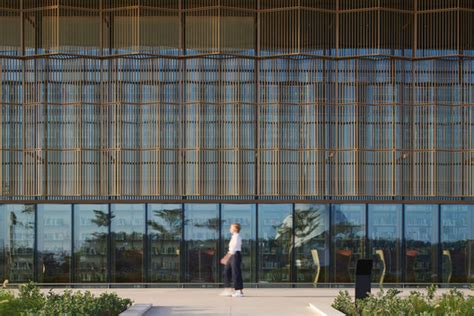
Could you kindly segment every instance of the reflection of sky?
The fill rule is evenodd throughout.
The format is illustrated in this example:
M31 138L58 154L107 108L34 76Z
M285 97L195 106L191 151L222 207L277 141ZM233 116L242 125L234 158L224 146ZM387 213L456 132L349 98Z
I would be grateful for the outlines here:
M229 240L231 236L229 229L230 224L235 223L241 224L241 230L240 234L243 239L250 239L254 240L256 231L255 229L256 223L256 204L222 204L221 208L222 224L222 235L224 239Z
M104 226L99 226L92 221L101 219L103 218L98 217L94 211L98 211L102 213L105 217L106 220L108 216L108 206L103 204L92 204L90 205L74 205L75 227L75 238L74 236L75 244L74 246L76 251L85 245L89 241L93 241L98 237L93 234L108 234L108 227L107 222L103 222Z
M436 228L438 220L438 205L405 205L405 237L407 240L416 241L427 243L437 243L438 239L438 233Z
M71 253L71 216L72 206L67 204L61 205L47 204L49 205L40 204L38 207L38 234L37 247L39 252L55 253L60 256L66 255Z
M26 207L20 204L21 205L0 205L0 252L4 249L11 247L17 248L22 247L32 249L34 241L34 224L35 220L34 215L34 209L30 206ZM15 222L12 222L14 218Z
M113 217L111 223L111 228L112 232L117 233L123 233L130 234L134 233L143 234L145 233L145 204L113 204L111 207L111 213Z
M186 222L185 225L185 240L216 240L218 237L218 204L187 204L185 207L185 213L184 217Z

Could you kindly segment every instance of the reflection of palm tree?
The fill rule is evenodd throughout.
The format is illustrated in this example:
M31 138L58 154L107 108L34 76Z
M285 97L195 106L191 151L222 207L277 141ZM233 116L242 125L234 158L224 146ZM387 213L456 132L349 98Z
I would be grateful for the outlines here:
M182 208L176 208L174 209L161 209L153 211L153 219L148 220L147 223L150 230L150 239L149 250L152 256L158 255L156 261L157 265L153 263L149 266L153 269L152 273L154 281L177 281L180 270L179 259L181 245L182 225ZM169 255L175 255L172 257L162 258L162 251ZM170 269L174 270L170 273Z
M124 210L119 210L119 219L117 225L121 230L117 229L112 232L112 250L114 254L113 257L113 273L115 282L131 282L142 281L143 250L144 233L138 229L134 229L136 224L134 220L135 218L132 212L129 213ZM111 213L110 222L116 216ZM127 215L129 215L130 222L127 222Z
M111 220L116 216L111 213L110 215L108 212L104 212L99 210L93 210L94 214L95 214L95 218L90 221L95 224L99 227L104 227L108 228L111 223ZM102 239L106 239L108 232L95 232L91 234L93 235L92 236L99 240ZM91 240L86 240L89 242L95 241L93 239Z
M155 217L163 220L164 224L154 220L149 220L148 223L151 229L155 231L160 235L161 239L175 239L181 235L182 231L182 210L179 208L175 209L165 210L155 210L154 213Z
M98 210L93 210L93 211L95 215L95 219L92 219L91 222L95 224L99 227L107 227L110 225L111 221L115 216L112 212L111 214Z
M33 222L28 220L24 223L25 222L18 221L16 213L14 211L10 211L10 225L13 226L22 226L26 229L34 229L34 224ZM28 215L32 215L34 211L34 207L31 205L25 205L24 209L20 212L22 213L28 216Z
M201 224L197 223L193 226L196 226L194 227L207 228L214 231L218 229L219 225L219 219L217 218L209 218L206 223Z
M81 246L81 252L85 256L90 255L94 256L98 256L99 262L99 271L95 271L94 261L89 261L88 269L92 270L92 272L101 273L102 279L99 275L99 279L94 281L101 281L105 276L106 265L105 260L106 260L105 255L106 254L108 231L106 230L104 231L96 231L90 234L90 237L84 240L84 245ZM112 220L115 216L106 212L99 210L93 210L95 217L89 221L94 224L98 227L108 228ZM77 265L79 266L80 259L80 255L77 255ZM90 249L89 253L87 253L87 249ZM83 281L90 281L88 280L80 280Z

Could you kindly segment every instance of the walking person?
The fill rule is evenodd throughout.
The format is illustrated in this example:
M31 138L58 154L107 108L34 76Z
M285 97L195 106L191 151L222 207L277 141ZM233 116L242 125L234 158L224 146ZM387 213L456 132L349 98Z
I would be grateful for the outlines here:
M241 226L237 223L232 223L229 230L232 235L231 239L229 243L229 249L227 254L221 259L221 264L225 265L224 270L224 276L225 290L221 294L221 296L243 297L243 282L241 272L241 260L242 262L241 252L242 238L241 240L240 232ZM233 283L233 290L232 287L232 281Z

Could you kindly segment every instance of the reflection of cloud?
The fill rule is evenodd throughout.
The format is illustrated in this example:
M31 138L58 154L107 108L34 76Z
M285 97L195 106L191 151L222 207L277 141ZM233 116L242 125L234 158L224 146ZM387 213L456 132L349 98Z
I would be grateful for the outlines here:
M302 233L302 236L295 236L295 247L299 247L308 242L312 239L324 233L325 229L323 225L316 225L318 226L314 227L307 226Z

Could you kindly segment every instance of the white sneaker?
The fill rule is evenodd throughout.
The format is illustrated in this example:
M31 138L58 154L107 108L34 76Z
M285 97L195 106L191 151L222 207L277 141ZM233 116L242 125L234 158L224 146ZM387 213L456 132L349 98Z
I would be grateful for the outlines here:
M232 295L232 297L244 297L244 296L243 292L239 290L239 291L234 292Z
M233 292L230 290L225 290L218 295L222 296L226 296L229 297L233 295Z

